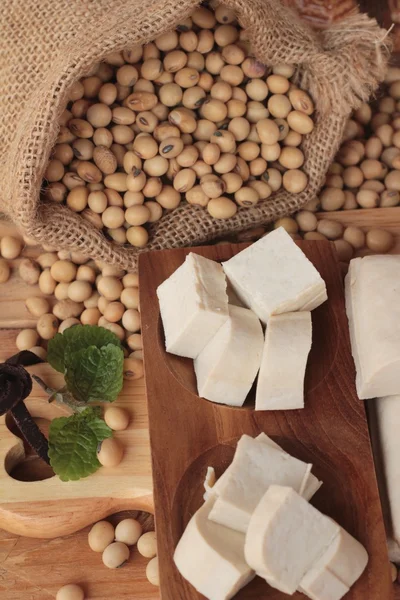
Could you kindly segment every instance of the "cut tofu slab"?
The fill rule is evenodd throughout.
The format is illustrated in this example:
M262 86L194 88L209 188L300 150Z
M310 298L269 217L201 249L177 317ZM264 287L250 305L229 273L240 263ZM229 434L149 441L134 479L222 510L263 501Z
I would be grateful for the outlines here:
M161 316L164 328L166 348L168 352L184 357L195 358L228 319L228 297L226 291L226 280L221 265L215 262L194 253L190 253L183 264L166 280L157 289L157 294L159 301Z
M194 361L194 368L196 375L199 395L213 402L235 406L242 406L249 392L258 372L260 366L263 343L263 331L259 320L253 312L245 308L229 305L229 318L204 348Z
M352 352L357 372L356 385L359 398L364 399L400 394L400 256L369 256L352 260L345 281L346 308L349 324Z
M318 489L320 483L310 472L312 466L291 456L285 452L276 444L266 436L261 439L254 439L244 434L238 443L235 455L232 463L211 489L210 492L216 499L209 516L210 520L243 533L247 531L252 514L270 485L279 484L293 487L296 491L306 493Z
M252 515L246 536L245 551L245 557L250 567L273 587L287 594L293 594L298 588L304 577L318 560L323 556L340 532L340 527L333 521L321 513L290 487L271 485L257 506Z
M304 310L312 310L327 300L327 295L325 283L316 269L284 229L280 227L224 263L223 267L230 283L243 304L255 312L265 325L268 321L271 315Z
M383 464L383 468L390 512L390 534L394 541L400 546L400 439L400 395L381 398L374 401L374 410L378 432L380 449ZM397 560L400 559L399 551L397 551ZM392 555L392 548L390 548L390 554Z
M310 500L313 496L320 488L322 486L323 482L317 479L311 472L313 464L307 463L307 475L304 479L301 487L299 492L306 500ZM263 432L254 439L262 443L268 444L286 455L291 457L291 455L286 452L275 442L268 436Z
M176 548L174 555L174 561L181 575L194 586L196 590L210 600L229 600L243 587L253 579L254 573L247 564L244 555L245 535L212 522L208 519L209 513L216 499L210 497L195 514L190 521Z
M368 562L368 555L364 547L353 537L342 528L340 527L339 533L328 548L321 557L304 576L300 583L299 590L308 596L312 600L340 600L350 589L352 585L356 582L363 572Z
M219 490L225 486L224 480L226 480L229 476L229 467L221 476L217 481L215 471L213 467L208 467L205 478L204 485L205 492L204 499L208 499L212 495L219 496ZM312 465L306 463L305 476L301 485L299 493L306 499L309 501L324 483L316 478L314 474L311 473ZM292 456L286 452L266 434L262 431L255 439L257 442L266 444L290 457Z
M307 311L303 311L271 316L268 323L257 385L255 410L279 410L300 409L304 407L304 380L308 357L312 342L312 330L311 313Z

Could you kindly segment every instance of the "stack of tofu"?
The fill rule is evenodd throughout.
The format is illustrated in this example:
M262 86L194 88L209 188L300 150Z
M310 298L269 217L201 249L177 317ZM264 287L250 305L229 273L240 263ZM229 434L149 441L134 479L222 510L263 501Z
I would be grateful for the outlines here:
M292 457L264 433L254 439L246 435L239 440L233 462L216 482L212 467L207 472L205 502L191 519L175 551L174 561L182 576L192 584L196 590L210 600L229 600L258 574L271 586L289 595L300 591L313 600L340 600L364 571L369 558L363 546L330 518L322 514L308 502L322 484L311 472L312 465Z
M193 358L199 395L214 402L242 407L258 373L255 410L299 409L304 407L304 376L312 340L311 311L327 299L326 286L319 273L284 229L280 227L221 265L191 252L183 263L157 290L164 329L167 351L181 356ZM228 302L227 284L242 304L238 306ZM266 326L265 337L262 326Z
M392 561L396 562L400 561L400 486L399 482L400 470L400 438L399 434L400 420L400 255L379 255L352 259L345 282L346 300L346 308L349 321L352 352L357 372L356 383L359 399L375 399L369 403L371 422L377 426L380 444L380 451L384 469L385 483L382 487L382 492L388 495L391 521L386 525L389 533L389 555Z

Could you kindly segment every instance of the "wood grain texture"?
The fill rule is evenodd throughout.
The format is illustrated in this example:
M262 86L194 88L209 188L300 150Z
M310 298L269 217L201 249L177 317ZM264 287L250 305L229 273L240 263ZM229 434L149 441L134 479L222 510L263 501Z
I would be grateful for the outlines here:
M224 471L232 459L237 441L243 433L255 436L263 430L287 451L300 459L313 463L316 476L325 482L315 498L315 505L337 521L365 545L370 557L367 570L347 596L348 600L389 600L393 593L389 577L385 535L364 405L356 396L354 365L351 357L341 275L332 246L329 242L298 242L301 248L315 265L327 283L329 301L313 312L313 344L306 376L305 410L296 411L254 412L250 406L239 409L211 403L197 396L192 361L166 354L156 292L157 286L174 272L183 262L190 249L146 253L141 256L139 264L142 326L146 367L145 372L147 389L154 486L154 495L161 577L162 600L193 600L201 597L179 574L173 563L173 552L186 524L202 502L204 476L208 465L214 466L218 476ZM286 597L257 578L237 595L238 600ZM191 250L213 260L227 260L245 245L225 245ZM294 598L304 597L297 593Z
M148 561L139 554L136 548L132 548L130 558L123 568L116 570L107 569L102 563L101 554L92 552L87 544L88 527L72 535L52 540L35 539L20 537L0 531L0 599L5 600L54 600L58 589L67 583L76 583L82 586L89 600L156 600L159 596L158 589L147 581L145 571ZM123 518L131 517L136 518L137 513L125 512L110 518L114 525ZM139 516L139 520L144 521L144 531L152 529L154 523Z

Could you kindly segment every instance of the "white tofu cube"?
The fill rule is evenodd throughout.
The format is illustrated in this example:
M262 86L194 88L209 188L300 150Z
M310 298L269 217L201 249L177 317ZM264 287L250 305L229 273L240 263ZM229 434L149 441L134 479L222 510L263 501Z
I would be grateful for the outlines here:
M271 316L268 323L257 386L256 397L256 410L277 410L300 409L304 407L304 379L307 362L312 342L312 331L311 312L303 311Z
M324 482L318 480L311 472L312 464L308 462L307 467L308 476L304 478L303 482L300 488L299 492L306 500L310 500L313 496L320 488ZM263 432L258 435L255 439L259 442L267 444L285 454L290 457L294 458L282 449L279 445ZM282 485L289 485L286 483L282 483Z
M325 283L316 269L284 229L280 227L224 263L223 268L233 288L241 301L249 308L254 311L265 325L268 321L271 315L304 310L312 310L321 304L327 299L327 295Z
M400 394L400 256L369 256L352 260L345 281L346 309L349 322L352 351L357 373L356 382L357 392L360 399L365 399Z
M235 406L242 406L256 377L260 365L263 342L263 334L260 322L256 315L249 310L241 307L229 305L229 318L204 348L194 361L194 367L196 375L199 395L213 402Z
M271 586L288 594L293 594L298 588L304 577L320 557L326 552L340 532L340 527L328 517L322 514L291 488L271 485L257 506L251 518L246 536L245 555L248 564L256 573L267 581Z
M379 447L378 456L382 457L383 468L380 474L385 482L384 487L387 492L387 496L389 512L390 535L391 539L389 556L393 562L398 562L400 558L400 462L400 396L393 395L374 400L373 403L369 403L369 413L373 426L376 426L379 440Z
M211 522L208 517L215 500L212 496L194 515L190 521L175 550L174 561L181 575L194 586L197 591L209 600L230 600L237 592L254 578L254 573L245 561L244 552L245 535Z
M166 350L174 354L185 357L196 358L206 345L228 319L228 297L226 291L226 280L221 265L213 261L194 253L190 253L183 264L166 280L157 289L157 294L159 301L165 336Z
M368 562L368 555L364 547L353 537L341 527L339 533L332 543L322 556L312 567L303 578L298 589L313 600L339 600L347 593L363 572Z
M266 436L254 439L247 435L243 435L239 441L233 461L225 472L211 489L210 494L215 495L217 498L209 517L212 521L244 533L247 531L253 513L269 486L273 484L278 484L292 487L299 492L307 487L310 480L310 472L312 466L288 454Z

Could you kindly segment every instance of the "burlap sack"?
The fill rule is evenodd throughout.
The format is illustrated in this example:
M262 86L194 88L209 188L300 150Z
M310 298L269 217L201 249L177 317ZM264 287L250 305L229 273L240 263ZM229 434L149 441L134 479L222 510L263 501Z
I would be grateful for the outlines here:
M161 33L173 28L200 3L195 0L39 0L3 0L0 29L1 83L0 106L0 175L1 185L0 196L2 209L30 236L58 248L75 250L128 269L135 269L138 250L113 245L95 228L64 206L43 202L39 197L43 174L58 133L58 119L65 107L70 86L110 53L148 42ZM204 242L227 233L239 231L293 212L316 194L323 182L327 168L337 149L350 111L373 93L383 76L389 51L386 31L379 28L376 22L364 15L353 15L323 33L315 33L277 0L225 0L225 4L236 11L241 25L248 30L256 58L267 64L290 63L298 65L297 78L299 84L313 96L317 109L315 130L304 140L302 148L306 158L304 168L309 176L309 185L303 193L295 195L282 191L252 208L240 209L234 217L226 221L215 221L204 209L184 203L151 227L151 243L145 249L160 249Z

